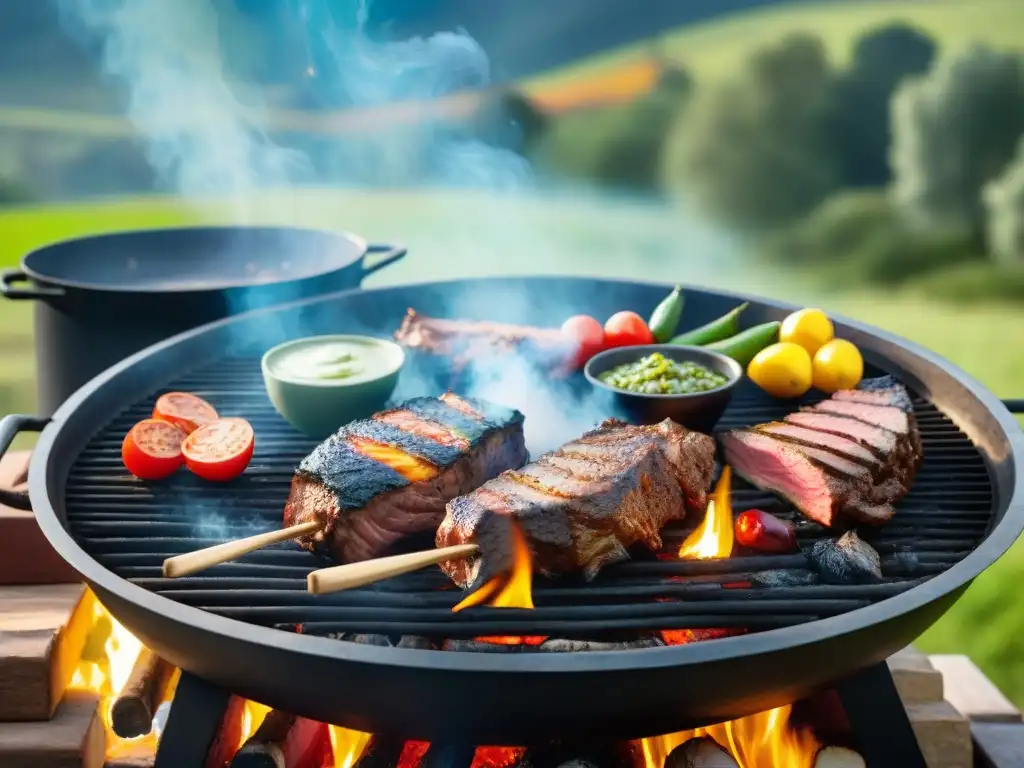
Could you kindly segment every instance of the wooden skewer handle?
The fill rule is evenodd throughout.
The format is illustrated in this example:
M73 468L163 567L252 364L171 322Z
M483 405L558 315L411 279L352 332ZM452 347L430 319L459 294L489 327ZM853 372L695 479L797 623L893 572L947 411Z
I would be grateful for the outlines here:
M167 559L163 564L163 575L168 578L176 578L186 576L241 557L249 553L270 545L298 538L303 535L315 532L321 527L317 521L310 521L279 530L227 542Z
M361 586L443 562L469 557L478 551L477 544L461 544L434 550L400 555L326 568L314 571L309 574L307 580L308 592L315 594L325 594Z

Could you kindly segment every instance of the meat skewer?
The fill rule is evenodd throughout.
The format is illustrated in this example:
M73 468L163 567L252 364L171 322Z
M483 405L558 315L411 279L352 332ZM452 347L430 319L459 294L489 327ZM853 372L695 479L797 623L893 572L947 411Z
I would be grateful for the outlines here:
M890 375L862 382L856 389L838 391L831 398L787 416L784 421L764 424L748 429L731 430L720 437L727 464L754 486L777 493L793 504L805 516L823 526L841 528L859 524L879 525L888 521L895 513L894 504L907 494L923 458L921 440L907 389Z
M512 568L513 526L517 526L529 544L538 572L549 574L579 570L590 579L605 565L628 558L627 548L640 541L655 551L661 547L660 530L667 522L684 517L688 511L704 511L714 468L714 444L711 438L668 421L652 426L633 426L612 420L519 470L509 470L447 504L447 514L436 534L436 550L318 571L309 574L309 591L320 594L356 586L438 563L457 585L470 589Z
M464 398L450 392L440 396L416 398L366 419L348 424L318 446L297 468L284 511L284 528L169 558L162 567L165 578L184 577L277 543L295 539L302 547L327 554L342 564L371 559L406 535L435 530L445 514L446 502L508 469L520 466L528 459L520 412L480 400Z

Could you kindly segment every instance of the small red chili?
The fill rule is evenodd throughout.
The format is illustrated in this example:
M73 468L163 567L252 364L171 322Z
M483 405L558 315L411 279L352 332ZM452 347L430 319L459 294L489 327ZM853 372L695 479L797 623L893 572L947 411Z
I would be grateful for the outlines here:
M763 553L783 553L792 552L797 549L795 530L791 524L759 509L750 509L740 514L735 520L735 538L743 546Z

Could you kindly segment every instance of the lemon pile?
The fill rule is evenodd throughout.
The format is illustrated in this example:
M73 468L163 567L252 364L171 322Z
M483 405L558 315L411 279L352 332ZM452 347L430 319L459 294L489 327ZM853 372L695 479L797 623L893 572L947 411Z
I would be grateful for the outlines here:
M863 376L863 358L857 347L847 340L835 338L834 324L821 309L807 308L790 314L779 327L779 341L760 351L749 364L747 374L754 383L775 397L785 399L801 397L813 387L827 393L831 393L856 386Z

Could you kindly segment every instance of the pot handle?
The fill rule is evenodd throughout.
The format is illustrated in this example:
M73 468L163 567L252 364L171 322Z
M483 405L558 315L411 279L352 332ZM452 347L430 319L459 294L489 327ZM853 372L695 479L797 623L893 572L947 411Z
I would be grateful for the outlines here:
M8 415L0 420L0 460L4 456L18 434L25 431L40 432L50 422L49 418L20 415ZM9 507L25 511L32 511L28 492L0 489L0 504Z
M1024 414L1024 399L1007 399L1002 401L1006 408L1013 414Z
M386 245L380 244L372 244L367 247L366 252L361 263L362 267L362 276L360 280L364 279L370 275L402 259L407 253L407 248L399 246ZM366 257L372 254L382 254L381 258L368 266L365 263Z
M17 269L10 269L0 272L0 295L13 300L28 300L62 298L66 294L62 288L35 285L26 273ZM18 283L30 283L32 287L22 288L13 287Z

